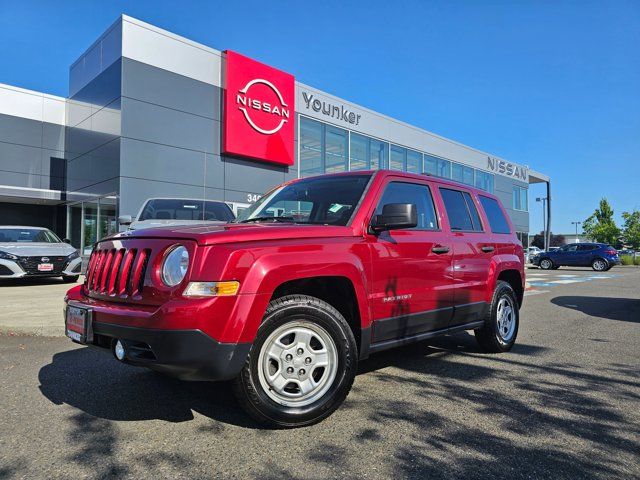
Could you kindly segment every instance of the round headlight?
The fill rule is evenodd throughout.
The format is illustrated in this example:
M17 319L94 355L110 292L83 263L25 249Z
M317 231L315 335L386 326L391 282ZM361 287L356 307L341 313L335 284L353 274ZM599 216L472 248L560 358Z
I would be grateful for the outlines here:
M189 255L187 249L181 245L177 245L171 249L169 253L166 255L162 265L161 274L162 281L168 286L172 287L178 285L184 278L188 269L189 259Z

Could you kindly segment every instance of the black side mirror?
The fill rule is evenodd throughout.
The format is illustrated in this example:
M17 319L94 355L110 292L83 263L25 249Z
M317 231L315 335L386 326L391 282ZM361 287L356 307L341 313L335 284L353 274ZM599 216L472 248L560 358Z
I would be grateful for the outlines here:
M63 242L67 244L71 244L71 240L67 238L65 238L64 237Z
M376 233L386 230L412 228L417 226L417 209L415 204L394 203L384 205L381 214L375 215L372 219L370 226L372 231Z

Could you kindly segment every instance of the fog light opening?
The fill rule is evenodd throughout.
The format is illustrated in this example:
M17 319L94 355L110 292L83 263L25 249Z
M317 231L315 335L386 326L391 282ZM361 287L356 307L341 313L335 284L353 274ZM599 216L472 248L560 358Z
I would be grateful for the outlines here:
M116 358L120 361L124 361L125 359L126 354L124 346L120 340L117 340L114 346L114 354Z

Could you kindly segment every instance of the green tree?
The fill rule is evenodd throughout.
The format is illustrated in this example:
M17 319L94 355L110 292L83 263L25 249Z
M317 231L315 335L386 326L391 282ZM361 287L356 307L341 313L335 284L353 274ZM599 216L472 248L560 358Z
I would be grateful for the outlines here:
M605 197L600 200L599 206L592 215L587 218L583 223L583 232L592 240L600 243L615 244L620 236L620 230L616 225L613 219L614 211Z
M624 222L622 230L622 235L625 243L635 250L640 249L640 211L636 210L632 212L623 212L622 215Z

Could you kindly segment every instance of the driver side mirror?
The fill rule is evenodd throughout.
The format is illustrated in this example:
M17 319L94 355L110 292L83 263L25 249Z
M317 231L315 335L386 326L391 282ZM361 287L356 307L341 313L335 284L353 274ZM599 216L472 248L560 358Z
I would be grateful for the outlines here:
M403 203L394 203L384 205L381 214L375 215L372 219L370 226L371 230L375 233L379 233L386 230L413 228L417 226L417 209L415 204Z
M64 242L62 243L71 244L71 240L69 238L65 238L62 241Z
M121 225L129 225L131 224L133 220L131 215L123 215L118 217L118 223Z

